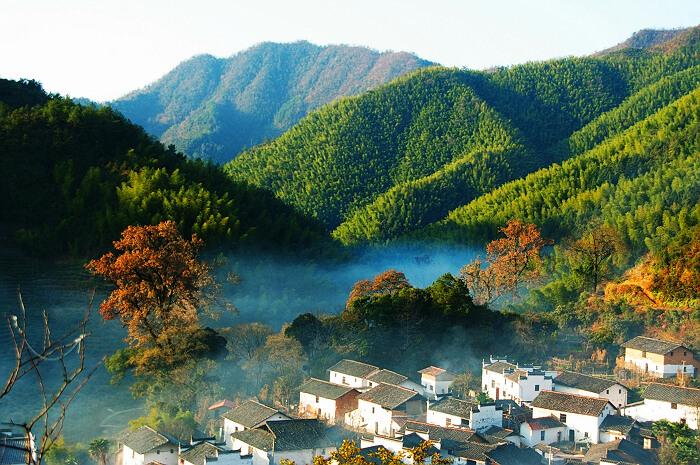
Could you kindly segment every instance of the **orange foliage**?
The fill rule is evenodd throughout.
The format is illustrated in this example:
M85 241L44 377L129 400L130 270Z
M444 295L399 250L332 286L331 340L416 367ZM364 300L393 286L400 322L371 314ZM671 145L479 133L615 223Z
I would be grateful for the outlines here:
M371 281L367 279L359 281L353 285L347 302L348 306L354 300L360 298L369 297L375 295L391 294L403 288L407 288L411 287L403 272L398 271L394 268L383 272L375 276Z

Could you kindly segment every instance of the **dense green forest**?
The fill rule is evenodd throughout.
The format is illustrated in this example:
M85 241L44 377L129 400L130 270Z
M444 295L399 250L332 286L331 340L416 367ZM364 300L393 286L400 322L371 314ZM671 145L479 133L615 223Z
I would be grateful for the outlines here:
M333 253L334 248L323 225L279 201L269 192L250 186L245 181L233 181L211 162L194 161L155 140L110 107L84 106L76 104L70 99L46 95L38 83L1 80L0 85L0 154L0 168L4 174L0 183L0 212L4 235L31 254L48 256L71 255L79 257L104 252L129 224L154 224L167 219L175 221L183 235L195 233L212 246L244 246L293 251Z
M657 170L636 151L630 160L621 160L622 153L634 151L634 145L649 146L648 131L677 119L665 133L668 144L677 145L676 137L686 142L678 153L692 156L698 142L693 139L692 103L679 100L697 89L699 73L698 40L698 28L668 35L670 42L648 41L649 49L627 48L588 58L568 58L481 72L436 67L418 71L357 97L347 98L317 110L279 138L243 153L224 168L235 179L244 179L275 192L279 198L322 220L344 244L384 243L403 238L485 243L511 217L535 222L555 238L569 235L582 218L565 221L537 205L537 201L556 205L604 182L615 188L619 179L628 182ZM655 158L659 169L692 169L692 158L684 162L670 154L664 159ZM604 174L594 180L582 172L584 163L592 158ZM672 215L690 207L697 196L689 193L665 214ZM645 236L631 240L635 252L645 251ZM569 170L555 183L545 174L561 169ZM508 189L518 204L508 208L504 195ZM683 179L681 189L692 191L692 179ZM575 183L577 191L562 189L561 182ZM542 201L547 191L556 192L554 199ZM637 209L636 199L622 213ZM659 226L647 221L647 229Z
M278 136L316 108L344 96L357 95L406 73L432 64L409 53L377 52L366 48L337 45L322 47L303 41L289 44L263 43L223 60L209 55L197 56L179 65L164 77L143 89L135 91L111 103L113 107L167 145L171 144L189 156L224 163L235 157L242 149Z

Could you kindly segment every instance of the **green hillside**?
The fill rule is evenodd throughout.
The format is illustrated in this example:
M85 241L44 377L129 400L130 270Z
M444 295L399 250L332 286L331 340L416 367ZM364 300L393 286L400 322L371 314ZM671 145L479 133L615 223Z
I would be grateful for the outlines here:
M297 250L313 253L321 248L330 253L334 249L324 227L317 221L299 214L267 192L230 179L216 166L208 162L190 160L170 147L165 147L109 107L81 106L68 99L45 95L34 81L18 82L3 80L0 84L0 97L9 96L8 103L0 103L0 169L3 175L0 181L0 217L3 235L34 255L84 255L105 251L127 225L156 223L168 219L175 220L184 236L196 233L211 245L246 245L290 251Z
M455 234L445 232L462 207L508 182L584 153L647 118L697 88L699 80L698 28L668 35L672 42L651 46L646 50L626 48L599 57L562 59L482 72L435 67L417 71L360 96L341 100L315 111L279 138L245 152L223 167L230 175L270 190L284 201L323 221L344 244L385 243L449 217L441 226L429 227L417 236L457 239ZM480 240L492 236L498 226L468 228L471 235L460 235L461 241Z
M229 58L219 59L209 55L197 56L181 64L155 83L115 101L110 104L166 144L173 144L186 154L220 163L230 161L244 148L278 136L313 110L340 97L358 94L402 75L431 64L408 53L381 53L360 47L338 46L317 46L304 41L288 44L262 43Z

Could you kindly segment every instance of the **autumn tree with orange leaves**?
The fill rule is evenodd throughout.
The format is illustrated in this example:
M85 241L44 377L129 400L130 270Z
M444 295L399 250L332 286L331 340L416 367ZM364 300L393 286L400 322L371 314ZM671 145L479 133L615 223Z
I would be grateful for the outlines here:
M404 273L395 269L391 269L383 272L375 276L372 280L366 279L357 282L353 285L347 302L346 307L353 301L360 298L366 298L379 295L389 294L403 288L411 287Z
M180 236L174 222L166 221L154 226L129 226L122 234L122 238L113 243L117 253L108 253L99 259L91 261L85 265L93 274L100 275L116 286L108 298L101 304L100 311L105 320L119 319L129 332L126 340L130 343L129 361L137 376L145 376L177 366L190 357L205 350L199 317L201 312L208 311L213 313L214 303L212 296L218 295L220 287L211 273L211 266L197 258L204 243L194 235L188 241Z
M480 256L473 260L460 271L460 276L467 285L476 302L490 304L499 298L509 294L517 299L519 287L524 284L528 285L537 283L542 277L542 264L541 253L545 246L553 242L542 237L541 232L534 224L529 224L514 220L510 220L505 227L498 230L506 236L490 242L487 246L487 258L483 261Z

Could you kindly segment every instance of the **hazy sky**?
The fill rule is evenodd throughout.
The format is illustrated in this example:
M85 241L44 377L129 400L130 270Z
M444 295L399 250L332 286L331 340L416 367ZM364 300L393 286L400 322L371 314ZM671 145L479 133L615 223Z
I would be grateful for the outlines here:
M228 57L262 41L287 42L304 40L321 45L330 44L363 45L377 50L411 51L421 57L444 65L479 69L561 57L586 55L619 43L640 29L689 27L700 24L700 0L418 0L160 0L0 0L0 77L11 79L27 78L41 81L47 91L101 101L114 99L156 80L184 60L198 54L208 53L218 57Z

